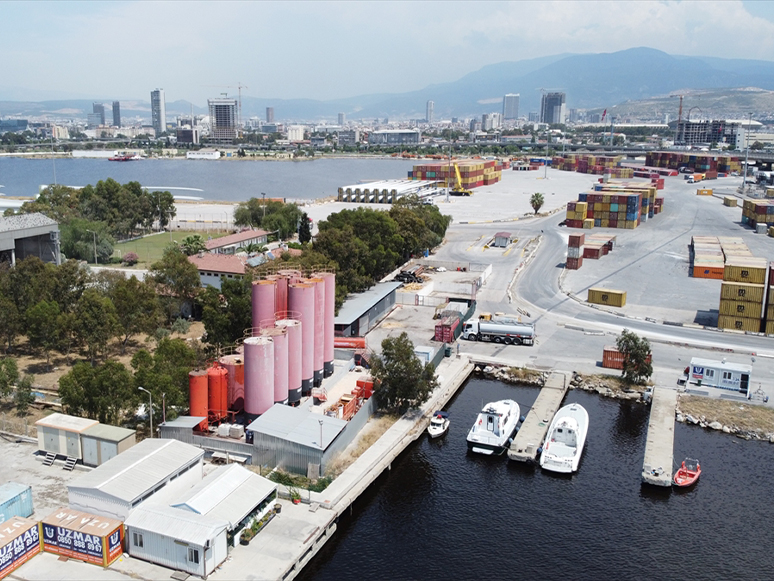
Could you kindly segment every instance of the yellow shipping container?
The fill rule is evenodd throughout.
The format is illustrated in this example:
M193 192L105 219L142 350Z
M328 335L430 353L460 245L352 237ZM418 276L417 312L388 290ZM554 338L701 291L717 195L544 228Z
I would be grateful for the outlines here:
M766 309L765 316L766 314L765 318L767 322L774 322L774 305L769 304Z
M756 318L760 319L762 314L762 303L746 302L733 300L721 299L719 306L719 314L733 317Z
M768 335L774 335L774 321L768 321L766 322L765 333Z
M769 226L768 235L770 237L774 237L774 226L770 227Z
M609 227L609 219L601 219L601 227L605 227L605 228Z
M724 272L723 280L729 282L744 282L754 284L765 284L766 280L768 261L764 258L736 256L727 257Z
M723 200L724 205L728 207L737 207L737 198L736 198L732 196L725 196Z
M613 290L597 288L589 288L588 293L587 302L595 304L618 307L623 307L626 303L626 291Z
M625 228L628 229L635 229L637 222L632 220L628 220L626 221L625 222Z
M710 196L713 195L713 190L711 189L697 189L697 195L706 195Z
M774 304L774 286L769 286L768 291L768 304Z
M763 304L764 297L765 285L760 285L745 283L723 282L721 286L721 300L728 300L748 302Z
M756 332L760 331L761 322L760 318L748 318L720 315L718 321L718 328L725 329L730 329L742 331Z
M767 188L766 191L766 198L774 198L774 188Z
M586 229L592 229L594 226L594 220L592 219L584 219L583 222L583 228Z
M588 209L588 203L584 201L585 202L576 202L576 211L581 212L586 212Z

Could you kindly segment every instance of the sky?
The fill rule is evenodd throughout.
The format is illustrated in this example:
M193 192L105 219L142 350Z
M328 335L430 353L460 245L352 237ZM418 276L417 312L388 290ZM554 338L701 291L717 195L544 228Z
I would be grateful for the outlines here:
M200 105L223 92L236 96L236 84L247 86L242 93L252 97L330 99L375 93L399 93L457 79L488 64L565 53L611 52L645 45L671 54L774 60L774 3L762 0L595 2L576 1L462 2L375 1L187 2L144 1L138 2L16 2L0 1L0 100L40 100L57 98L114 99L148 99L151 89L164 87L167 102L184 99Z

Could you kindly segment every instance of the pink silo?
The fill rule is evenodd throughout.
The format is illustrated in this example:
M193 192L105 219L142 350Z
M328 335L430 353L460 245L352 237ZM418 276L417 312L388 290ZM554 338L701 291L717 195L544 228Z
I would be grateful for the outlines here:
M315 285L304 283L289 284L288 305L290 311L298 312L301 323L302 345L301 355L302 371L302 395L309 395L313 386L314 366L314 342L315 320Z
M335 310L335 298L336 290L334 273L326 272L315 274L315 277L323 278L325 282L325 301L324 324L324 377L328 377L333 374L334 368L334 332Z
M244 342L245 352L245 386L244 409L249 418L253 419L267 411L274 403L274 355L272 338L264 336L247 337Z
M282 327L273 327L261 329L261 336L271 337L274 344L273 348L274 352L274 377L273 382L274 396L274 403L287 404L289 399L288 392L288 333L286 328Z
M275 322L277 328L283 328L287 329L288 354L288 403L293 404L300 401L302 394L302 333L300 320L282 319Z
M273 280L259 280L252 283L252 319L253 335L257 334L259 329L268 325L273 325L275 309L275 302L276 282Z
M276 281L275 300L275 312L283 312L288 310L287 305L288 281L288 277L280 274L267 276L267 278Z
M232 411L241 412L244 407L245 378L244 365L244 357L240 354L222 356L219 360L221 364L225 367L228 373L227 378L227 393L228 409Z
M315 304L314 353L313 372L314 370L313 383L315 387L321 385L323 377L324 363L324 325L325 303L325 282L323 278L315 277L307 280L308 284L314 284L315 290Z

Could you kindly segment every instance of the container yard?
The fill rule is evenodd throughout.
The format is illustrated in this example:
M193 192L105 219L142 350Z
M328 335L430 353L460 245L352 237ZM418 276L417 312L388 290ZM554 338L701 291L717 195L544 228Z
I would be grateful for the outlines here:
M566 219L567 227L590 229L595 227L632 229L663 211L664 205L663 198L656 196L657 188L652 184L636 182L608 182L595 185L593 191L579 194L577 202L569 202L567 206Z
M646 157L646 166L658 168L666 168L677 170L684 168L694 173L715 172L714 177L723 177L730 172L742 172L742 159L736 156L671 152L647 152ZM707 179L713 179L709 175Z
M454 160L450 162L444 162L426 163L415 165L407 177L412 180L438 180L443 187L453 187L457 185L465 189L471 189L487 185L494 185L500 181L502 169L508 168L506 164L497 160L466 159Z
M624 158L623 156L601 156L574 154L567 154L562 157L554 157L552 166L559 170L590 174L603 175L609 175L614 178L619 178L626 179L635 177L633 168L620 166L621 162Z
M763 232L767 231L769 227L774 226L774 201L770 200L761 201L761 200L746 199L743 204L742 223L755 229L760 225L765 226Z

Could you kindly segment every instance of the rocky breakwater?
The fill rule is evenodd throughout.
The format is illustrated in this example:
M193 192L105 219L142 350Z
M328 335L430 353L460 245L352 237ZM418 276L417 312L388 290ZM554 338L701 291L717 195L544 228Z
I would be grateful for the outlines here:
M706 429L720 431L747 440L766 440L774 444L774 410L760 405L726 401L697 396L681 395L678 401L676 412L676 421L697 426Z

